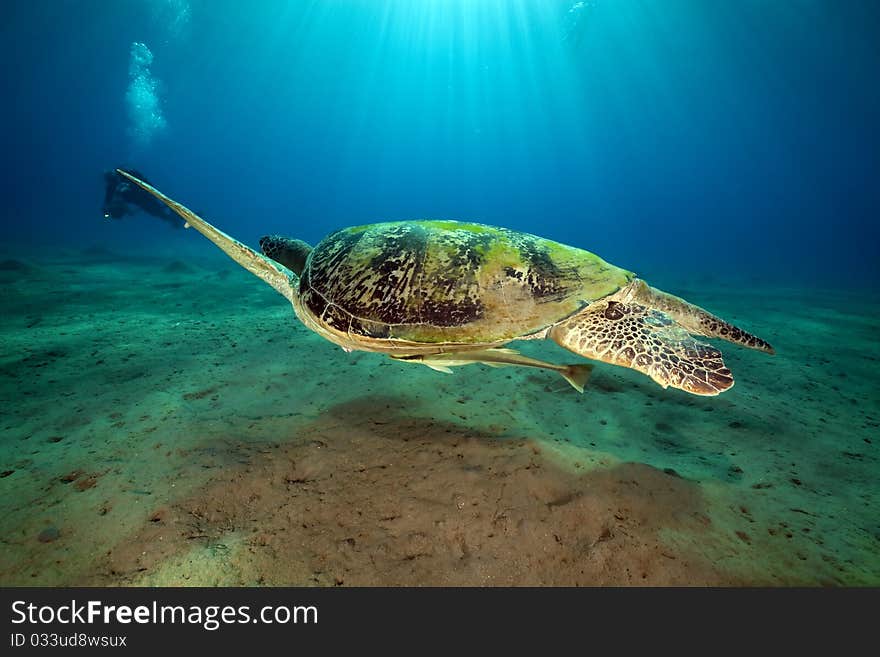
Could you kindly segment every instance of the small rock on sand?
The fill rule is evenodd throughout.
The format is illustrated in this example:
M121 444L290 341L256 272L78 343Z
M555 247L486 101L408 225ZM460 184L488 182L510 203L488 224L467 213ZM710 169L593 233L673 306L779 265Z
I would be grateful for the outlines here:
M44 543L48 543L52 542L56 540L60 537L60 531L56 526L51 526L41 531L37 538L39 542Z

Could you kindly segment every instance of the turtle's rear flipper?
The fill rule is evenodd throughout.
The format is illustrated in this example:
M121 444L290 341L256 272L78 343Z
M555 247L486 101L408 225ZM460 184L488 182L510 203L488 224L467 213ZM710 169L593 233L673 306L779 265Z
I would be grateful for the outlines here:
M149 184L118 168L118 173L139 186L160 200L183 219L186 225L194 228L217 246L236 262L253 274L262 279L291 301L296 293L298 279L295 274L282 265L262 255L216 228L184 206L166 196Z
M639 303L665 313L694 335L718 338L771 354L775 353L773 347L765 341L678 297L649 286L641 280L637 280L630 287L622 301Z
M551 329L549 336L559 345L582 356L634 369L646 374L664 388L671 386L699 395L716 395L731 387L734 382L731 372L724 365L720 351L709 345L696 342L684 328L663 312L637 304L603 300Z

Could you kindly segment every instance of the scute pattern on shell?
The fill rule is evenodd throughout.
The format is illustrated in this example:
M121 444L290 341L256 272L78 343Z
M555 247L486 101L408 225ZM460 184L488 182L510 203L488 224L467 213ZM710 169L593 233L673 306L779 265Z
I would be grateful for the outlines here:
M565 317L592 300L615 291L633 275L609 265L589 252L502 228L455 222L412 221L383 223L341 230L327 237L312 251L301 280L300 291L305 306L322 324L351 335L378 338L401 338L427 341L457 339L465 341L515 337L539 329Z

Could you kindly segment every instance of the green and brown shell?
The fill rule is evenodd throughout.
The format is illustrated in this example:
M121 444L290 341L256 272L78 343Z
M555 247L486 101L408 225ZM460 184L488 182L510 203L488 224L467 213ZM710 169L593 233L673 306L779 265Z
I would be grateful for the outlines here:
M589 252L532 235L485 225L448 221L411 221L381 223L347 228L329 235L312 250L300 281L302 304L317 320L335 330L369 338L406 340L416 342L479 343L508 340L540 331L579 310L588 303L615 292L634 278L632 273L616 267Z

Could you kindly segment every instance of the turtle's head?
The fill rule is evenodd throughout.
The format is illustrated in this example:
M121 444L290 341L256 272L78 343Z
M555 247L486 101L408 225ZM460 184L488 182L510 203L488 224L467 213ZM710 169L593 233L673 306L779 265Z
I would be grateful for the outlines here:
M302 273L308 256L312 249L310 245L301 240L288 238L276 235L261 237L259 241L262 254L281 264L292 271L299 277Z

